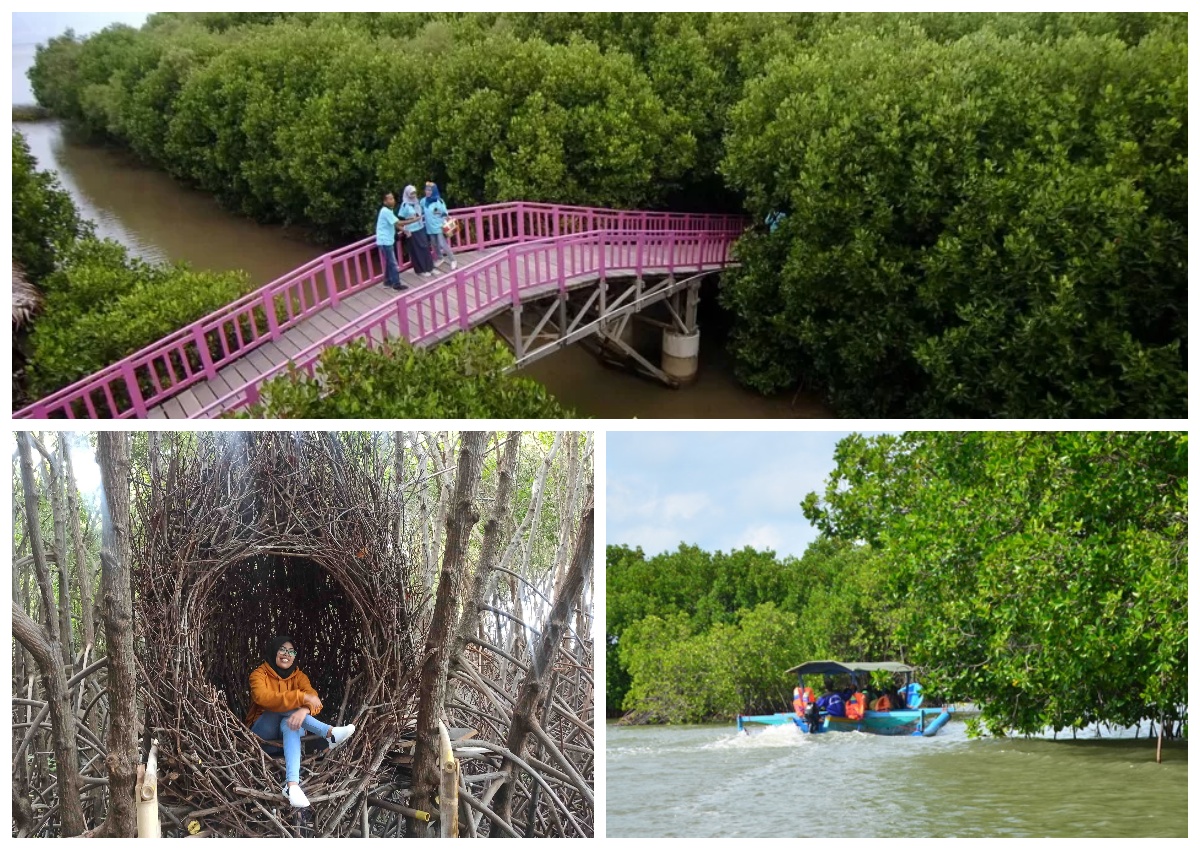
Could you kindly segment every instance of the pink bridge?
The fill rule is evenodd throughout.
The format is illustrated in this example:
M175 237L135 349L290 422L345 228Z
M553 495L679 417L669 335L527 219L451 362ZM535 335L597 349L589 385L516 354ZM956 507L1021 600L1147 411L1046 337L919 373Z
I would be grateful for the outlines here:
M384 277L373 236L320 257L132 355L15 413L15 418L209 418L256 403L264 383L294 368L313 375L322 350L363 338L372 346L389 337L402 337L415 346L427 346L485 322L506 311L514 312L514 345L520 365L593 332L598 323L622 317L675 294L699 276L731 265L731 246L748 224L743 216L624 211L518 202L452 210L460 226L452 242L460 267L430 280L419 278L404 263L402 279L410 288L399 295L378 285ZM554 343L532 352L521 330L521 304L556 297L560 307L549 309L528 339L535 340L553 315L560 319ZM564 306L572 291L592 288L571 321ZM634 280L617 298L605 298L609 277ZM646 288L646 278L660 278L666 282Z

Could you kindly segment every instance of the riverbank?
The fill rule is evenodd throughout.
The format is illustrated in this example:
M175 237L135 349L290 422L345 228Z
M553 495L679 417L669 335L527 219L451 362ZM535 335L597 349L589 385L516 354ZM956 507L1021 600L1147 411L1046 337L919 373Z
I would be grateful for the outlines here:
M14 105L12 108L12 120L14 124L21 122L36 122L53 120L53 116L49 110L39 106L25 104L27 105Z

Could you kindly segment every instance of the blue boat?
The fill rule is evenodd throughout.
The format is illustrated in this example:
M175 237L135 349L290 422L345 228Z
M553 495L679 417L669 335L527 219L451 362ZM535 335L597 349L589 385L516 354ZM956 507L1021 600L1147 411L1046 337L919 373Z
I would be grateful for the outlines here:
M792 711L765 715L738 715L737 730L749 732L754 727L794 725L806 733L821 733L833 731L857 731L870 734L932 737L947 724L954 707L922 707L923 698L921 686L913 680L913 667L895 662L864 662L810 661L788 670L799 678ZM805 676L825 676L848 675L854 697L839 708L840 697L815 698L812 689L805 684ZM866 695L872 674L881 671L889 673L902 683L888 691L886 710L876 710L869 705L882 705L877 698L868 705Z

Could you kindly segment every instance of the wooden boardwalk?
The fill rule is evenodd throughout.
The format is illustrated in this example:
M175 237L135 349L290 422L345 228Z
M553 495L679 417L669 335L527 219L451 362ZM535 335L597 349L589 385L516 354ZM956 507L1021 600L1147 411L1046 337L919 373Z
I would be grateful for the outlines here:
M610 210L550 205L519 201L457 210L460 229L455 239L458 270L440 269L433 278L422 278L406 268L400 278L409 288L399 293L381 286L380 258L370 237L323 255L158 341L14 414L15 418L198 418L219 416L257 402L263 385L293 368L313 375L323 350L363 339L372 344L402 337L417 347L429 346L511 311L518 358L527 342L518 334L526 304L532 308L530 339L544 339L543 328L557 329L558 339L532 351L537 357L603 329L605 321L621 320L686 286L685 277L720 270L735 262L730 249L746 225L739 216ZM593 287L567 318L567 291ZM613 290L596 283L622 279L633 283ZM662 284L646 288L645 281L662 280ZM558 305L544 301L557 295Z
M334 334L351 332L387 305L395 303L401 294L376 284L316 313L282 334L279 340L270 340L218 370L216 379L197 383L148 411L149 418L172 419L196 417L216 402L248 384L261 383L262 379ZM406 269L400 279L408 288L407 331L400 331L405 322L397 310L360 335L377 342L402 336L421 346L433 345L461 330L461 309L457 297L436 297L435 291L453 276L441 270L431 280ZM523 304L558 292L559 258L548 252L542 252L530 262L502 263L495 265L484 286L466 288L467 325L473 328L512 308L510 299L496 297L510 292L513 268ZM596 284L600 276L593 270L571 275L571 268L595 269L594 249L569 257L566 281L567 290ZM460 272L468 271L467 266L501 253L506 249L457 254ZM699 255L690 265L685 257L675 262L674 273L701 271ZM620 269L615 250L604 249L605 262L614 274L629 275ZM644 277L661 277L670 273L669 268L643 268ZM447 289L447 296L453 296L455 289Z
M148 419L181 419L192 418L207 406L243 386L257 380L280 365L288 362L298 354L379 307L394 300L401 294L380 284L372 286L342 300L336 307L331 306L308 318L282 334L280 340L269 340L247 355L219 369L215 379L202 381L148 410ZM406 270L401 273L401 282L412 292L436 285L447 267L438 267L434 278L421 278L415 271ZM502 249L462 253L455 255L460 268L502 250Z

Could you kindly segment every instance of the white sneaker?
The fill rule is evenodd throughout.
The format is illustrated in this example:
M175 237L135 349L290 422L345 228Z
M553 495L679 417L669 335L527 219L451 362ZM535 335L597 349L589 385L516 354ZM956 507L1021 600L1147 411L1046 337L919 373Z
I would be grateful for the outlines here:
M346 741L356 730L355 724L350 724L345 726L333 727L331 731L332 737L328 740L330 741L328 749L331 751Z
M310 806L310 802L302 790L299 785L292 785L288 784L284 786L284 793L287 797L291 805L296 808L304 808Z
M420 273L420 276L425 278L429 278L433 276L433 272L426 272L424 273Z
M451 261L450 265L450 269L455 271L458 267L458 265L456 261Z

